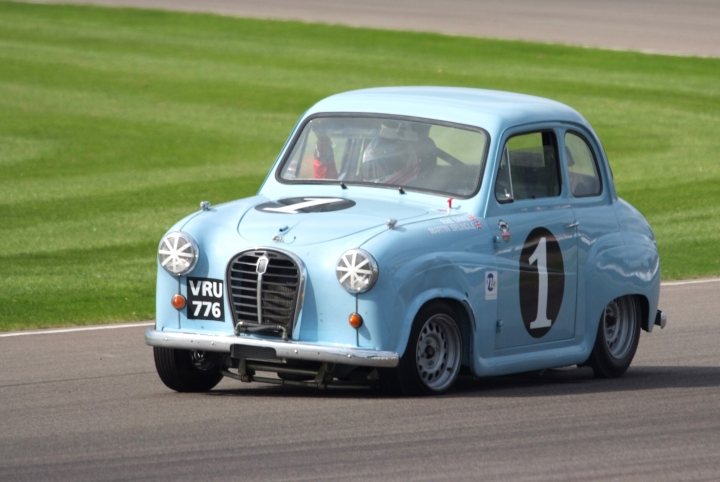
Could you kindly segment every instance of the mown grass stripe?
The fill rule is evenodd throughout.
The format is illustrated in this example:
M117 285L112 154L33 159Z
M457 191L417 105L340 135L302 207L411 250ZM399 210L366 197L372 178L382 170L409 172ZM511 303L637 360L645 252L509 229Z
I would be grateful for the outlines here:
M577 108L594 124L610 156L619 193L646 214L655 228L663 260L663 273L668 280L720 274L720 257L717 253L720 229L720 137L714 132L720 123L720 59L664 56L517 42L169 12L0 2L0 227L4 249L0 256L0 330L153 318L155 247L164 230L203 199L219 202L254 194L300 113L318 99L334 92L375 85L458 85L511 90L554 98Z

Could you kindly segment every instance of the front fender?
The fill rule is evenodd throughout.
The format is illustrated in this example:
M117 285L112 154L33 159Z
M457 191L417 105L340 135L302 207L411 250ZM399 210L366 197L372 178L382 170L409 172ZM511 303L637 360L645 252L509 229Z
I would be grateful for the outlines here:
M492 268L493 257L462 251L445 252L439 255L425 251L423 255L418 252L406 252L404 256L398 256L386 258L394 260L392 264L384 264L381 268L381 275L377 285L372 289L381 295L372 302L377 314L387 328L383 336L383 349L391 350L402 355L406 350L413 323L417 314L425 304L433 300L441 299L454 301L466 308L471 325L477 318L479 313L490 318L495 316L496 305L484 299L484 287L485 273ZM364 306L362 295L359 300L360 306ZM468 327L474 334L475 326Z

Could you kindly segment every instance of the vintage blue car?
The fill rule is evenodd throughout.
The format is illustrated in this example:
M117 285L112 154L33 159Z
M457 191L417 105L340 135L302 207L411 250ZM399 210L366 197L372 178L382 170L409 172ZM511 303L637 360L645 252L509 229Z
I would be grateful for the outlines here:
M315 104L301 118L256 196L215 206L202 201L200 210L177 223L160 241L158 252L156 326L146 332L146 342L153 347L157 372L167 387L181 392L210 390L225 376L242 380L319 386L375 385L407 394L442 393L451 387L461 371L480 377L588 364L600 378L622 376L635 355L641 330L665 325L665 316L658 308L660 265L654 234L641 214L617 196L607 158L589 123L571 107L543 98L489 90L434 87L399 87L358 90L334 95Z

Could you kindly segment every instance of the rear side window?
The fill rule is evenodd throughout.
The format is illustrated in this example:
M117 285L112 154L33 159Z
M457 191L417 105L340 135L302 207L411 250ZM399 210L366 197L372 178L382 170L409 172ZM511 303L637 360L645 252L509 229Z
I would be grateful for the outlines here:
M541 131L513 136L507 142L504 148L495 188L496 199L500 202L510 202L514 200L533 199L559 196L561 191L560 171L558 161L556 136L552 131Z
M586 197L599 195L602 191L602 185L597 166L597 162L592 150L586 141L578 134L571 132L567 132L565 136L565 155L568 166L568 171L570 175L571 191L574 197Z

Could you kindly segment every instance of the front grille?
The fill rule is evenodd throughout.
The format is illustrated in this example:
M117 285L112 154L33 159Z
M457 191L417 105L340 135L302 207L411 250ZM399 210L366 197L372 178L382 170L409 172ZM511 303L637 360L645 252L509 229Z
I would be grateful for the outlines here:
M227 279L228 292L235 325L240 329L250 331L266 330L281 333L285 336L291 334L299 306L303 279L301 266L293 258L281 252L269 250L253 250L240 253L233 258L228 266Z

